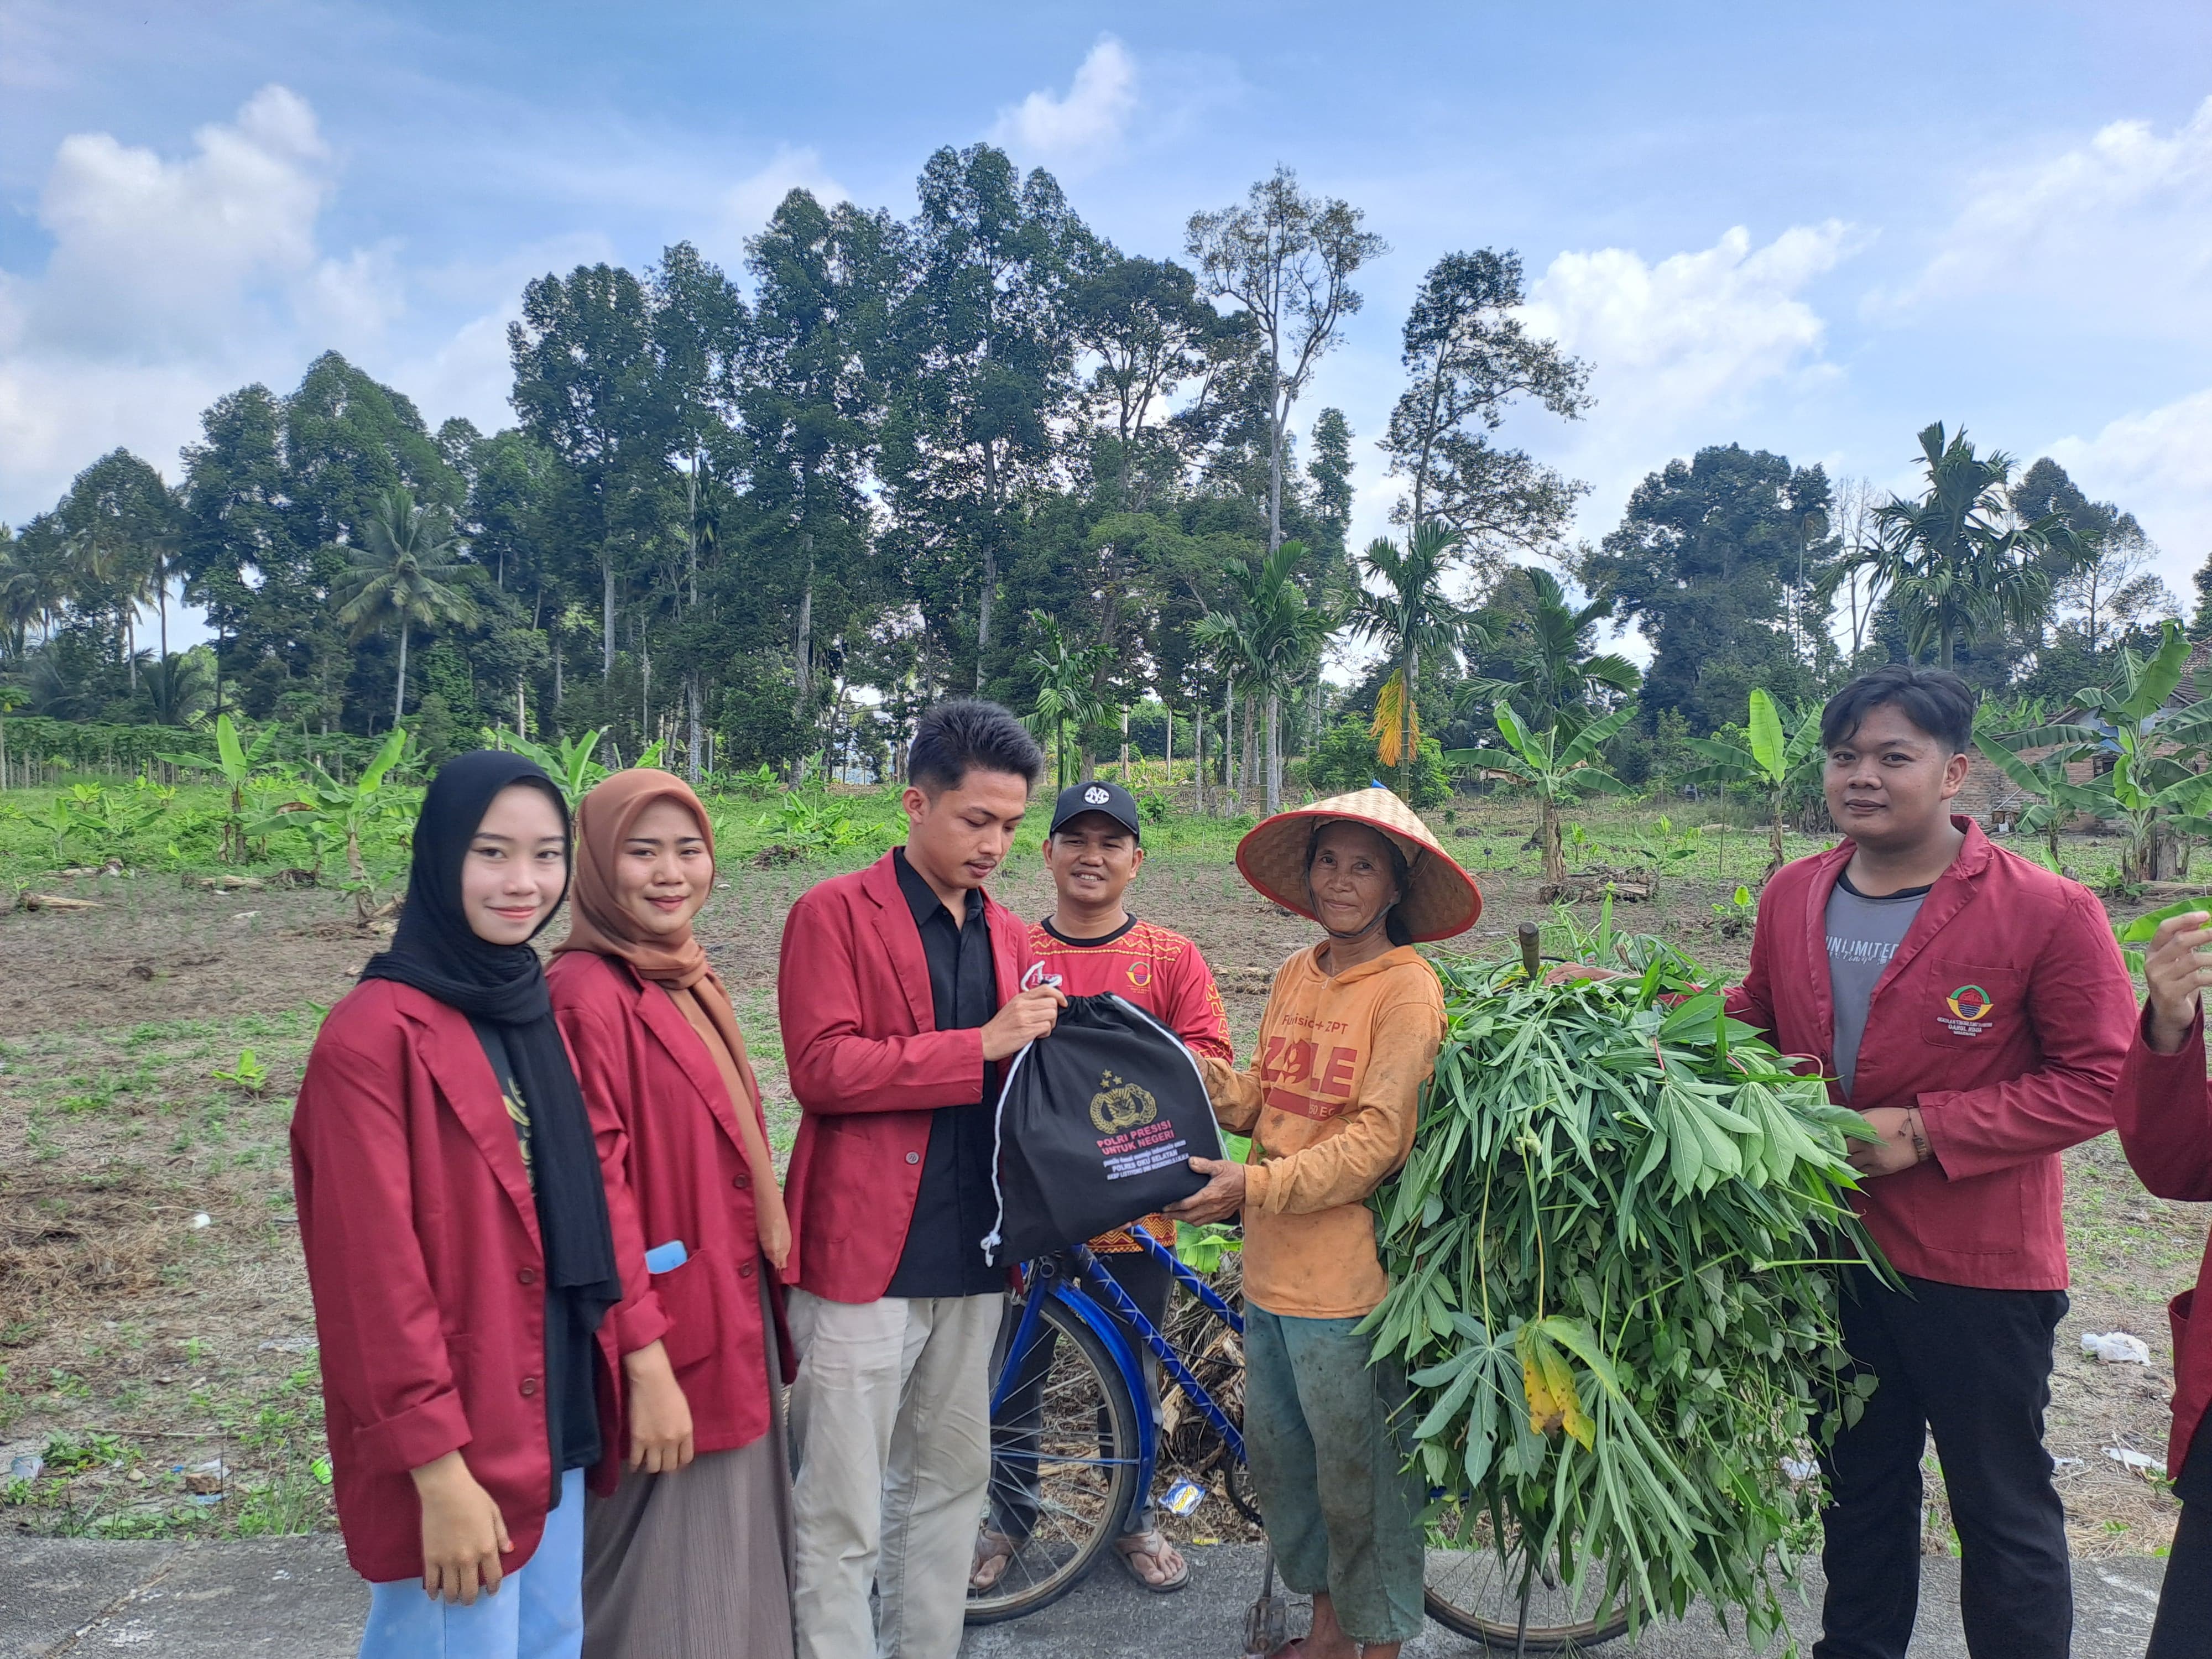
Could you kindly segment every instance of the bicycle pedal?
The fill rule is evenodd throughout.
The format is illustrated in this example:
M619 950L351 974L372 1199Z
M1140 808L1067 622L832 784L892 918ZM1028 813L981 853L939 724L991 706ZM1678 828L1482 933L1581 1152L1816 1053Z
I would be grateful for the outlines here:
M1249 1659L1263 1659L1289 1644L1290 1612L1287 1599L1279 1595L1264 1595L1255 1601L1247 1612L1243 1647Z

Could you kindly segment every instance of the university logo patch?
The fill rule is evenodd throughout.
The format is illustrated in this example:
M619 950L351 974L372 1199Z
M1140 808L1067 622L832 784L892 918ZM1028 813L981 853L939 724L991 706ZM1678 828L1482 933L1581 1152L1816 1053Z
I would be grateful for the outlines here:
M1939 1022L1958 1036L1978 1036L1990 1027L1996 1004L1983 987L1970 983L1954 989L1945 1000L1950 1018L1938 1017Z
M1946 1000L1952 1014L1961 1021L1981 1022L1987 1018L1994 1006L1987 993L1978 985L1969 985L1959 988Z
M1139 959L1130 963L1127 970L1127 976L1131 985L1140 989L1148 988L1152 980L1152 966L1148 961Z

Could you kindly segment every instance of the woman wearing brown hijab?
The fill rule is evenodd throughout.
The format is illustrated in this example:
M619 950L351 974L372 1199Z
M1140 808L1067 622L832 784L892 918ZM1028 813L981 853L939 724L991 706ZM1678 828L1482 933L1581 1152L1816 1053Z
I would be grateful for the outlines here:
M781 1388L793 1371L778 1279L791 1239L757 1086L732 1008L690 926L714 886L712 831L702 804L681 779L654 769L618 772L589 793L579 807L572 927L548 973L555 1010L586 1097L617 1113L629 1132L628 1176L644 1230L654 1298L669 1321L666 1351L691 1408L696 1455L659 1472L633 1467L615 1494L587 1510L584 1589L586 1659L789 1659L793 1650L788 1586L789 1478L781 1417Z

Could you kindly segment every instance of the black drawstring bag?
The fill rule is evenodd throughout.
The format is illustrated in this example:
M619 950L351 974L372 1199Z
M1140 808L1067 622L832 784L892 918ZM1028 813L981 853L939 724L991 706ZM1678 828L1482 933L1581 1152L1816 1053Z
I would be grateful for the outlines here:
M1190 1157L1222 1158L1220 1137L1197 1060L1166 1026L1120 996L1103 994L1070 998L1051 1035L1026 1045L1012 1060L997 1105L994 1184L1000 1203L997 1225L982 1243L988 1261L1025 1261L1112 1231L1189 1197L1207 1183L1188 1164Z

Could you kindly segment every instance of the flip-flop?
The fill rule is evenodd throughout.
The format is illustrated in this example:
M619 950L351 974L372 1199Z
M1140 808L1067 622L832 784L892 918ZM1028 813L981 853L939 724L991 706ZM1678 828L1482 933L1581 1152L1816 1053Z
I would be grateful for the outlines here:
M968 1584L969 1595L988 1595L1000 1585L1016 1553L1012 1539L986 1528L979 1532Z
M1179 1570L1171 1577L1157 1583L1147 1580L1132 1559L1139 1553L1157 1561L1162 1551L1172 1547L1157 1528L1140 1533L1125 1534L1115 1540L1114 1553L1122 1569L1139 1588L1153 1594L1166 1595L1182 1590L1190 1581L1188 1559L1178 1552ZM1292 1655L1290 1659L1299 1659L1299 1656Z

